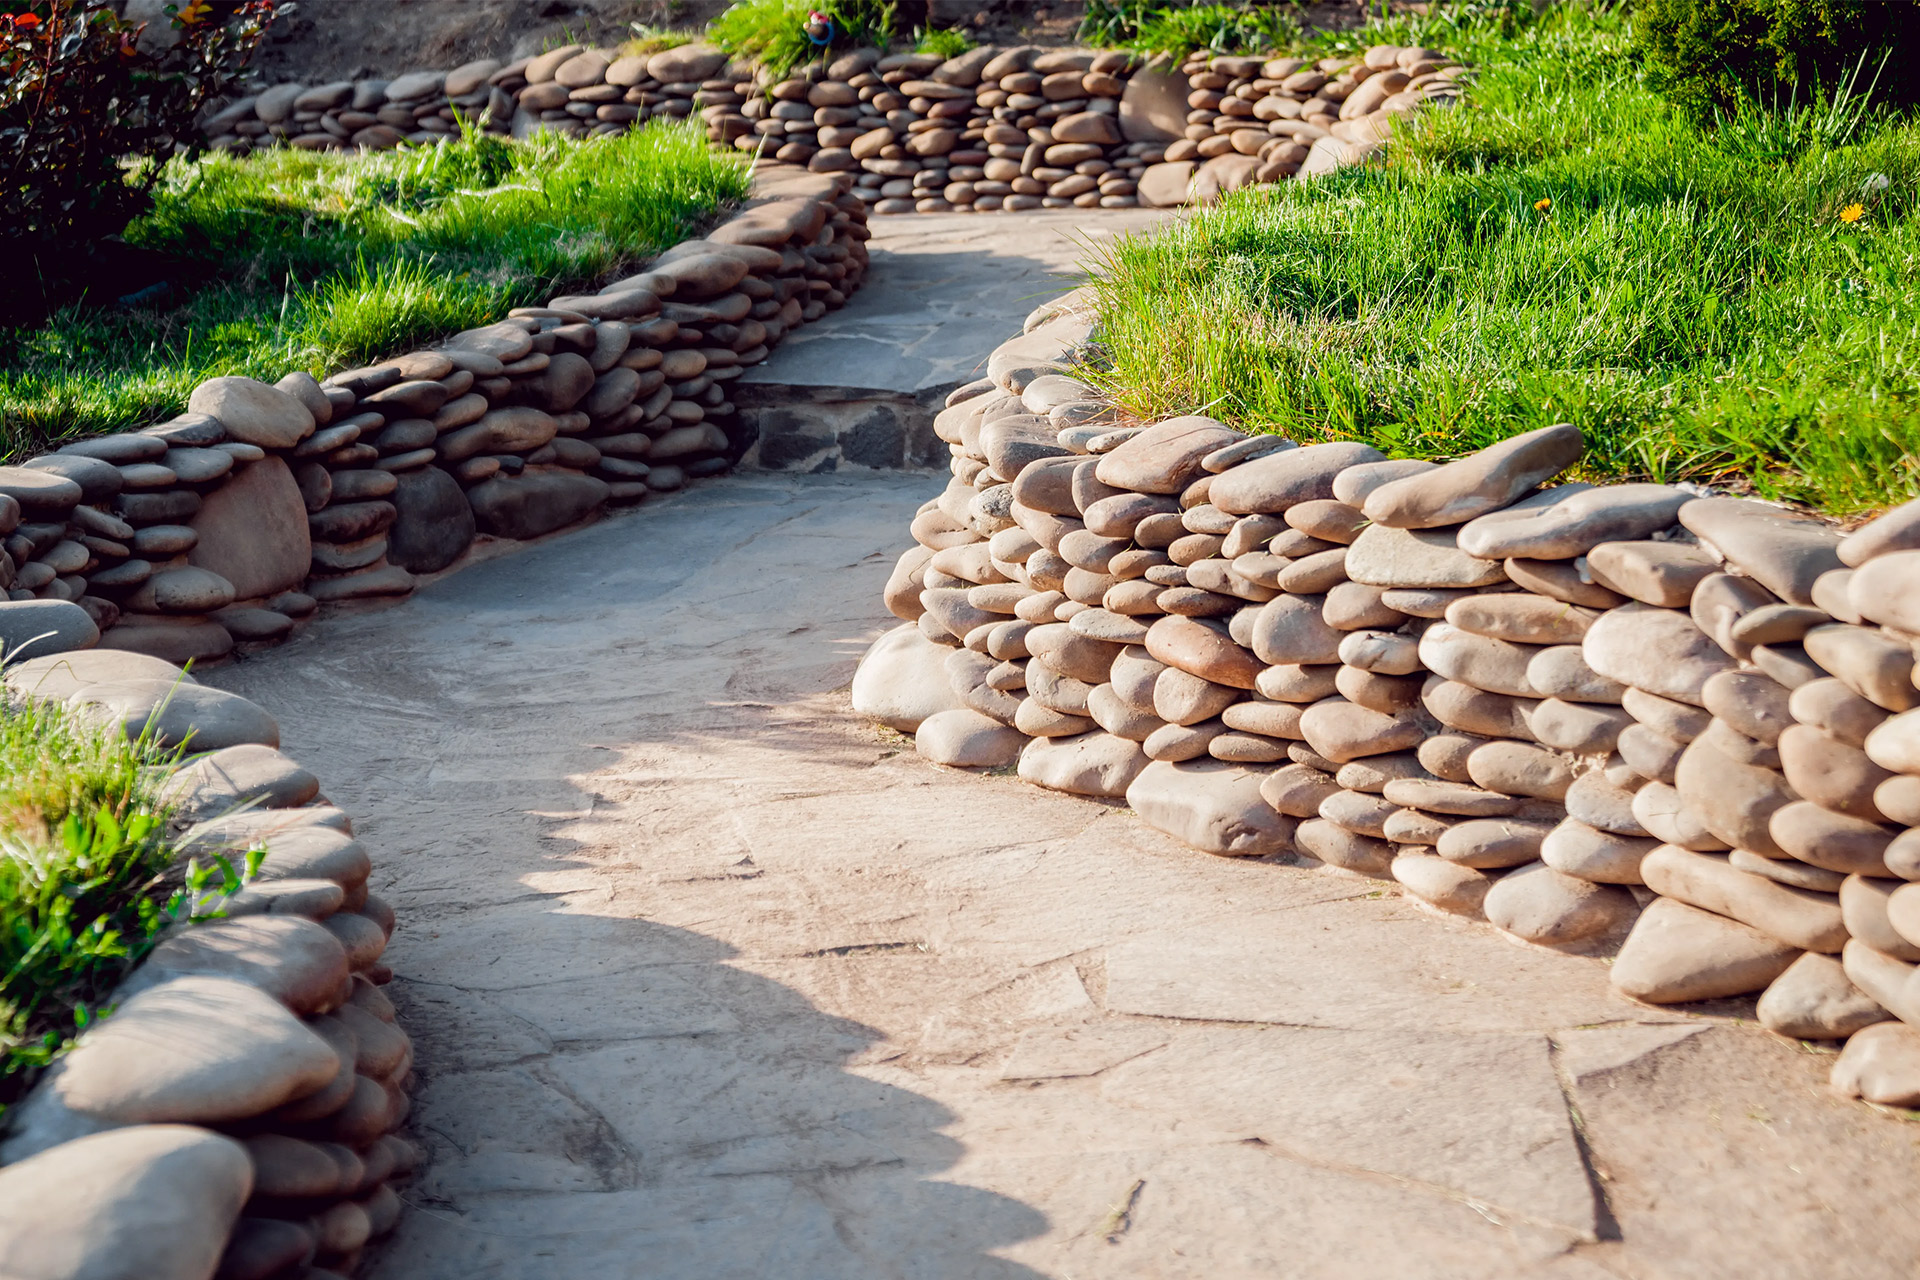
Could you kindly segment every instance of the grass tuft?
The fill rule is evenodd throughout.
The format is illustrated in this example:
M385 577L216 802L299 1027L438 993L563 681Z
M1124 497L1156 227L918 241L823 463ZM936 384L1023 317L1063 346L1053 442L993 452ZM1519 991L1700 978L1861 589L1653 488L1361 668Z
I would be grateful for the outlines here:
M631 37L617 47L620 54L628 56L645 56L684 46L701 38L699 33L673 29L636 21L630 24Z
M1301 39L1301 26L1279 7L1254 3L1168 3L1164 0L1090 0L1077 35L1082 43L1179 58L1200 50L1212 55L1258 53L1282 48Z
M166 811L151 790L149 766L170 762L178 756L90 723L60 704L19 702L0 695L0 1108L16 1101L35 1075L103 1012L102 1003L116 983L147 951L177 903L167 877L173 856L166 838Z
M895 32L895 5L892 0L738 0L709 23L708 38L727 52L753 61L778 77L798 66L830 56L830 52L853 47L886 48ZM806 30L812 14L824 14L833 26L828 44L815 44Z
M244 158L215 155L171 167L151 215L128 228L128 242L169 259L179 281L170 304L154 310L89 298L40 325L0 334L0 451L17 458L71 435L133 428L182 410L193 387L208 377L235 374L274 380L296 368L315 373L376 359L565 291L591 288L640 259L696 233L722 206L746 196L749 174L737 154L711 151L698 120L575 141L544 133L514 144L472 131L445 145L361 154L275 150Z
M975 42L959 29L929 27L916 30L914 48L916 53L937 55L944 59L950 59L960 56L975 47Z
M1508 35L1499 23L1408 24L1339 37L1343 43L1426 43L1467 56L1479 72L1466 106L1428 112L1396 140L1390 165L1235 195L1183 221L1110 245L1096 274L1113 394L1143 416L1196 411L1303 440L1366 439L1395 456L1455 456L1554 421L1573 421L1587 434L1589 479L1709 480L1843 514L1875 510L1920 494L1920 232L1912 217L1920 186L1920 125L1868 112L1841 146L1812 138L1780 160L1691 126L1642 84L1620 13L1567 5Z

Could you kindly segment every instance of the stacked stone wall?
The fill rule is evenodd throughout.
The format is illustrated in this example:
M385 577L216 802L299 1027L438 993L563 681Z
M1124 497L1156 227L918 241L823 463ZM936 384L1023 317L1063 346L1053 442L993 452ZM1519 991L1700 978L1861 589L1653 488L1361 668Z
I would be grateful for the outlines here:
M1326 172L1368 159L1387 140L1394 120L1427 104L1457 101L1467 69L1436 50L1375 45L1358 58L1302 59L1196 55L1175 66L1117 51L982 46L955 58L859 50L779 76L733 62L712 46L691 45L643 57L571 45L508 63L491 59L384 80L279 84L238 101L206 120L209 144L235 153L280 144L315 150L379 149L444 140L467 119L494 133L523 138L540 129L578 137L619 133L653 119L702 119L712 143L818 172L852 174L854 194L879 214L1178 204L1209 201L1225 190Z
M130 652L90 649L29 659L7 668L9 696L61 702L134 734L148 728L161 745L187 743L197 754L163 784L175 809L180 857L245 865L247 850L266 850L256 878L236 886L217 879L192 904L205 921L172 927L111 999L111 1015L81 1037L7 1114L0 1159L0 1272L21 1277L139 1277L160 1280L324 1280L351 1272L370 1242L393 1228L402 1208L398 1193L419 1161L418 1149L397 1134L408 1113L414 1051L383 988L392 976L381 957L396 924L393 910L367 889L373 864L348 815L320 795L320 779L278 751L279 728L267 712L247 700L201 684L166 661Z
M846 192L846 178L777 166L758 175L755 200L704 238L676 245L643 270L588 296L562 296L426 349L324 379L293 373L272 386L244 377L216 377L193 390L187 414L147 429L78 442L1 470L0 643L11 656L98 643L183 663L221 658L238 646L278 643L321 604L407 596L419 575L448 568L481 535L526 540L727 468L754 442L729 395L730 384L796 328L843 304L866 274L866 205Z
M413 1051L383 990L394 912L367 889L372 859L314 776L278 751L279 728L261 707L196 682L177 666L280 640L323 603L405 596L419 574L447 568L481 535L529 539L725 468L753 443L739 429L727 385L796 327L843 303L865 274L865 208L836 176L776 169L760 175L757 200L701 240L686 242L594 295L560 297L426 349L323 380L216 378L194 390L188 414L146 430L82 441L1 471L0 634L9 697L52 700L195 754L165 783L183 860L266 852L258 878L237 886L218 878L194 905L213 921L175 926L111 998L113 1010L8 1110L0 1142L0 1270L8 1274L299 1280L345 1275L400 1215L398 1191L420 1157L397 1133L407 1114Z
M1549 426L1452 462L1392 459L1357 441L1296 445L1192 415L1144 426L1124 421L1074 369L1093 325L1072 294L993 355L987 378L956 391L935 427L953 454L949 484L920 510L885 597L903 625L874 644L853 685L855 709L915 737L920 754L948 766L1016 766L1026 781L1072 793L1123 799L1145 821L1196 848L1226 856L1278 856L1388 883L1437 911L1485 922L1528 944L1613 957L1612 984L1622 995L1657 1005L1756 995L1759 1021L1782 1036L1847 1043L1832 1072L1836 1090L1881 1104L1920 1106L1920 516L1913 502L1853 531L1770 503L1668 485L1553 483L1583 455L1575 426Z

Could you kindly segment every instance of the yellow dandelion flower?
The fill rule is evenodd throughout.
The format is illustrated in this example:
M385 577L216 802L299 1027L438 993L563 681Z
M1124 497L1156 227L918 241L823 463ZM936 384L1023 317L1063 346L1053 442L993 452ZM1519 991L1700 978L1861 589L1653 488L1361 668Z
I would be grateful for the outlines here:
M1550 209L1552 202L1550 198L1543 198L1535 202L1533 207L1538 211L1544 213Z
M1858 203L1853 203L1842 209L1838 216L1843 222L1851 224L1860 221L1865 215L1864 206Z

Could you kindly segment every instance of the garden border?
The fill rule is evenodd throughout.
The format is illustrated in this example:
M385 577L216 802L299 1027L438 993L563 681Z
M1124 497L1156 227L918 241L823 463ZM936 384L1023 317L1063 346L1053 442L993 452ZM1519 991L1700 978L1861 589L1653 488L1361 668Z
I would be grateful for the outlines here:
M419 575L452 566L479 535L531 539L729 467L755 444L757 426L727 398L733 382L792 330L843 304L867 271L865 205L846 194L846 179L779 167L757 174L754 198L701 239L685 241L595 295L558 297L429 348L318 381L296 372L272 387L245 377L212 378L193 391L188 413L148 429L75 442L0 471L0 582L14 599L0 606L0 643L16 654L94 643L187 663L283 640L321 604L405 597Z
M454 136L468 119L494 133L522 138L539 129L584 136L618 133L656 119L702 117L713 145L854 179L853 193L877 214L1199 204L1245 185L1319 175L1374 158L1401 115L1457 101L1467 69L1434 50L1377 44L1356 59L1190 55L1178 63L1112 50L980 46L955 57L859 49L776 76L699 43L639 57L570 44L512 62L488 59L381 80L277 84L210 115L203 127L209 146L238 153L277 143L317 150L428 144Z
M187 857L267 849L259 878L202 902L232 918L172 929L114 993L115 1014L87 1033L9 1111L0 1156L0 1254L24 1271L155 1276L313 1277L352 1270L368 1242L393 1228L402 1206L393 1187L421 1158L396 1132L407 1117L412 1048L381 988L392 974L379 962L396 917L366 886L372 861L314 776L280 753L273 717L245 699L197 684L178 667L282 641L321 604L404 597L420 574L456 567L481 532L503 539L534 539L727 467L756 444L756 423L738 418L723 389L791 330L841 304L865 276L865 210L842 178L774 167L756 174L755 197L699 240L686 241L595 295L560 297L429 348L324 380L293 373L273 387L245 378L216 378L196 388L188 414L149 429L74 443L0 472L1 567L19 599L0 604L11 694L55 700L202 751L167 782Z
M884 596L902 625L873 644L852 684L855 711L915 737L920 755L948 767L1016 767L1023 780L1072 794L1120 799L1153 827L1213 855L1275 857L1388 883L1434 910L1489 923L1520 943L1613 958L1613 987L1654 1005L1759 994L1758 1020L1784 1037L1846 1042L1831 1071L1835 1092L1897 1107L1920 1105L1920 500L1852 531L1774 504L1681 486L1552 484L1585 447L1570 424L1530 432L1450 463L1391 459L1355 441L1299 446L1195 416L1134 424L1078 374L1099 353L1090 286L1037 310L935 420L954 457L947 490L921 507Z
M279 727L266 711L244 698L199 684L174 664L134 653L87 649L29 658L6 671L9 695L67 704L136 734L149 727L158 745L204 748L167 781L163 792L187 827L177 842L180 856L244 862L247 849L266 849L257 877L237 887L216 879L194 909L227 917L174 925L112 994L112 1013L51 1066L7 1115L0 1157L0 1251L11 1273L26 1275L229 1276L250 1278L351 1272L367 1242L392 1230L403 1208L396 1189L420 1163L419 1149L397 1133L409 1112L413 1049L383 988L393 975L380 959L396 925L394 910L367 889L373 864L348 815L321 796L319 779L278 751Z

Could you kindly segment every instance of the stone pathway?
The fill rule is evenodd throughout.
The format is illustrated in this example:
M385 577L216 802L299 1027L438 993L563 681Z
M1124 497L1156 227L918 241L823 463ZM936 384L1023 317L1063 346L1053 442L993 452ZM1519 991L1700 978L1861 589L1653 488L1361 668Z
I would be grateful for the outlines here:
M869 224L875 268L843 309L795 332L769 358L742 377L742 384L787 387L828 387L911 394L949 387L982 376L986 355L1012 336L1030 310L1063 291L1078 262L1120 234L1146 228L1175 215L1173 209L1080 210L1067 218L1055 211L993 216L952 214L875 217Z
M1089 1277L1807 1278L1910 1276L1919 1244L1920 1128L1825 1094L1828 1056L1771 1038L1748 1021L1641 1008L1612 995L1601 963L1519 947L1358 880L1276 864L1220 861L1178 846L1119 808L926 765L903 739L852 718L845 691L860 652L889 625L879 594L913 511L942 479L898 472L795 476L745 472L468 567L386 611L330 618L281 650L202 677L261 701L281 720L289 753L318 771L376 849L377 887L403 921L388 955L422 1079L412 1123L432 1161L372 1273L381 1280ZM876 250L890 259L854 304L767 365L777 380L917 392L967 376L1079 252L1059 222L928 217L876 220ZM968 253L1027 258L1019 275L969 272Z
M1908 1276L1920 1230L1910 1211L1920 1129L1823 1094L1827 1060L1738 1022L1645 1010L1610 995L1601 964L1512 946L1484 930L1425 915L1371 883L1277 865L1222 861L1178 847L1122 810L923 764L902 741L852 719L844 690L863 645L886 626L877 597L907 518L938 481L915 475L776 477L749 472L460 571L389 611L331 619L283 650L208 676L275 711L292 754L320 771L378 851L379 887L404 921L389 954L423 1079L413 1123L433 1162L373 1274L400 1280L608 1277L1726 1277Z

